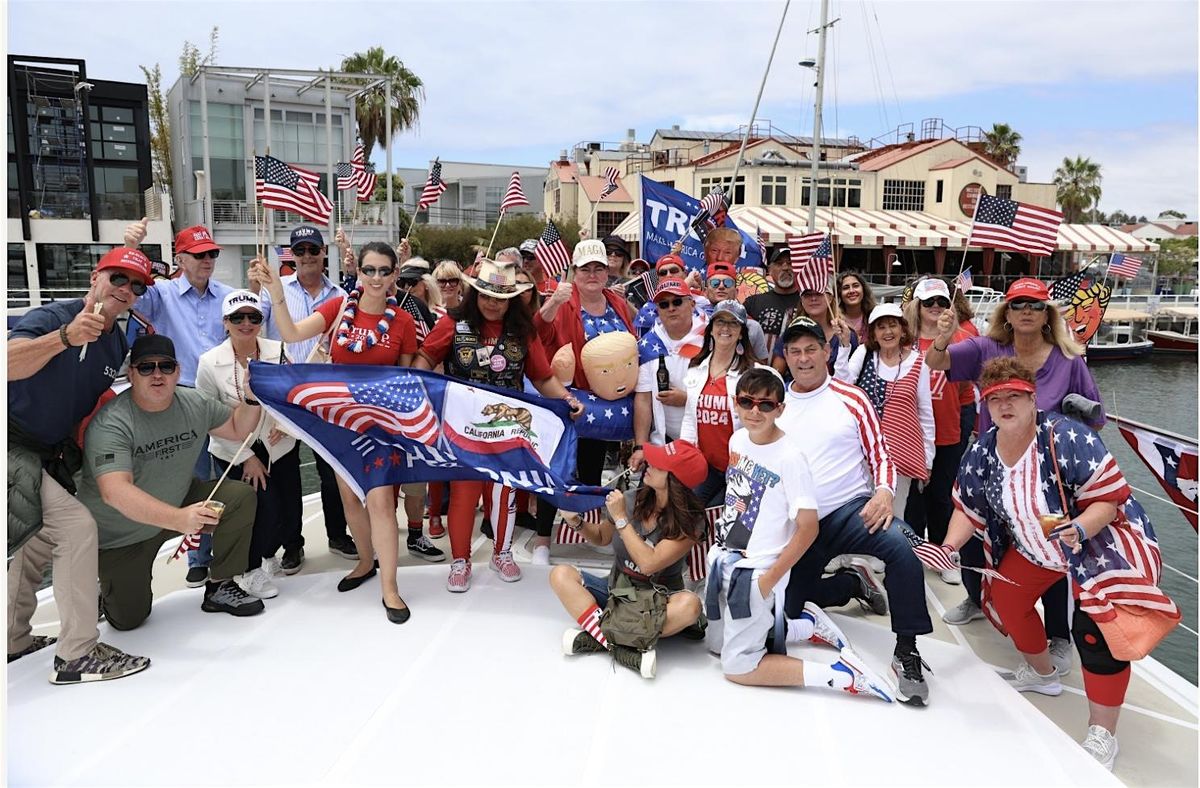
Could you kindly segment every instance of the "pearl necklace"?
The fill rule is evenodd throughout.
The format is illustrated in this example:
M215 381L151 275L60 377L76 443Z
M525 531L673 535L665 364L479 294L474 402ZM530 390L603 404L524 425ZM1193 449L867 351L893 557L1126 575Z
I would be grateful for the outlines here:
M241 361L242 357L234 350L234 354L235 362L233 370L233 380L238 401L245 401L245 396L238 375L238 371L241 366ZM256 343L255 351L252 356L247 358L247 365L250 360L260 360L260 351Z
M348 302L343 314L342 322L337 333L337 344L353 353L361 353L375 346L380 341L380 336L388 332L392 320L395 316L398 303L394 296L388 296L384 316L378 322L375 330L368 329L365 339L351 339L350 334L358 309L359 301L363 292L362 286L358 286L348 295Z

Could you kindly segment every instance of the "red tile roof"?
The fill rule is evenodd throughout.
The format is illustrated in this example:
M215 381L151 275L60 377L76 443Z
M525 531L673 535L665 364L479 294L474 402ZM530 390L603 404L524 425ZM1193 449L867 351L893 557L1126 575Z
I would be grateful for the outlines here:
M975 154L972 154L968 156L952 159L932 166L928 169L933 170L953 169L966 163L978 160L984 164L996 170L1000 169L995 163Z
M953 139L906 142L885 147L871 151L855 160L859 165L859 169L863 171L878 171L917 154L947 143L954 142L963 143Z

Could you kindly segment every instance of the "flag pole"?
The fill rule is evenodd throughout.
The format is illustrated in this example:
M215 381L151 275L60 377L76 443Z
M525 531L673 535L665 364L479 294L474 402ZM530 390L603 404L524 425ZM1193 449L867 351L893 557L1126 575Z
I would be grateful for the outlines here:
M500 224L505 214L504 210L501 210L496 223L484 257L490 259L491 250L496 238Z
M228 463L224 472L213 487L208 496L203 502L203 506L207 506L213 499L215 494L234 466L234 463ZM249 432L238 449L233 456L235 458L243 452L258 432L258 425L256 424ZM168 558L167 563L169 563L177 558L183 550L183 547L186 542L186 537L176 551Z
M964 242L964 250L959 269L954 281L954 288L951 293L951 304L953 304L955 293L959 290L959 286L970 246L970 240L980 203L984 195L981 187L980 191L976 199L971 218L971 225L967 237Z

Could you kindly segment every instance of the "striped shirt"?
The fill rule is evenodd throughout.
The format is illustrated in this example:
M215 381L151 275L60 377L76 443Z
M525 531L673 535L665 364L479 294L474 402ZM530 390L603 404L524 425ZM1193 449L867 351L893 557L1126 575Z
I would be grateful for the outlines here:
M345 291L333 284L329 278L322 274L320 290L316 297L312 296L298 280L296 273L282 278L284 293L288 311L294 322L298 322L311 315L319 305L330 299L345 296ZM303 363L320 338L319 336L299 342L287 343L287 354L293 363ZM264 334L267 338L281 340L275 320L270 320L265 328Z
M1009 524L1018 552L1037 566L1056 571L1064 572L1068 569L1060 550L1049 542L1044 535L1037 514L1049 512L1046 500L1037 454L1037 442L1032 441L1029 448L1012 467L1005 466L997 453L998 470L1001 474L999 503Z

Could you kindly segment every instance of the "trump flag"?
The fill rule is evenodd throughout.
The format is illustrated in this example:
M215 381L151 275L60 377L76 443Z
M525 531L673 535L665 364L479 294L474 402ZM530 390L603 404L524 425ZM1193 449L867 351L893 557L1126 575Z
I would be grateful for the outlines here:
M561 510L583 511L603 505L607 488L573 483L578 438L565 403L489 386L465 383L436 373L394 367L306 364L280 365L251 362L252 391L268 412L333 466L362 499L374 487L411 482L466 480L492 481L544 497Z
M680 255L689 269L703 271L707 268L702 241L690 226L701 210L700 200L643 176L641 182L642 218L641 241L642 257L653 264L662 256L668 253L675 242L683 236L683 246ZM742 237L742 253L736 264L737 268L750 267L766 268L756 237L739 229L730 218L726 218L723 225L739 231Z

